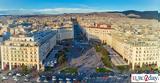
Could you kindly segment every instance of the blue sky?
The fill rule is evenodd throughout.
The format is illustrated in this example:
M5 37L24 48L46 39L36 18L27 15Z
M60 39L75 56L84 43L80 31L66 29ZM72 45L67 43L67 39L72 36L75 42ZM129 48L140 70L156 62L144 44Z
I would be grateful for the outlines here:
M26 11L24 10L32 11L36 11L41 12L43 11L51 13L56 12L62 13L62 12L66 13L71 12L78 12L101 11L108 11L121 10L119 11L128 10L160 10L160 0L0 0L0 10L21 10Z

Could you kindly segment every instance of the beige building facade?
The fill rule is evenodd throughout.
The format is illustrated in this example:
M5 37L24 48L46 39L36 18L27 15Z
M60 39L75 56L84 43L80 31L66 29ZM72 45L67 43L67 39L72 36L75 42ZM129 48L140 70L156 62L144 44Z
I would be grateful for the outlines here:
M49 30L45 30L47 31L34 32L30 35L18 35L11 37L10 38L10 39L5 41L1 46L1 67L3 70L6 69L12 70L13 69L19 67L23 65L25 65L31 68L37 68L35 69L39 70L43 69L43 67L42 63L44 59L45 59L47 55L56 44L56 32L51 31Z
M73 39L73 28L69 27L64 27L66 28L60 28L56 29L57 31L57 40L60 41L66 39Z
M155 66L160 67L160 55L159 50L160 50L158 42L158 39L154 39L154 37L149 37L149 38L142 36L133 37L135 36L127 36L132 34L127 33L127 35L125 35L125 33L118 34L120 33L118 32L113 29L108 28L90 27L86 27L84 28L87 34L88 39L98 39L102 41L102 43L105 43L111 47L118 53L122 56L122 58L129 64L127 65L131 65L133 71L136 67L142 67L142 65L147 65L151 64L152 65L157 65Z

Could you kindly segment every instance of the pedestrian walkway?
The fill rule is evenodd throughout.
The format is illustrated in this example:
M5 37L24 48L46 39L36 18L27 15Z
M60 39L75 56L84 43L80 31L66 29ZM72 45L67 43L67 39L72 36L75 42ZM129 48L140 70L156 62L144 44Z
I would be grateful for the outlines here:
M122 57L111 48L105 45L104 47L110 54L111 59L112 63L116 66L119 66L128 65L122 58Z
M113 56L111 59L112 63L116 66L118 66L129 65L119 56Z

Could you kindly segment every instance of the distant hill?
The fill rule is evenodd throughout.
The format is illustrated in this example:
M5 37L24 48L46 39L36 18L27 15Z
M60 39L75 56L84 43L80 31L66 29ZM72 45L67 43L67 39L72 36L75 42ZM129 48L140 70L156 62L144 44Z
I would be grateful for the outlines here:
M139 11L131 10L127 10L129 11L125 11L119 12L120 11L110 12L113 13L122 13L126 15L127 17L129 15L130 17L131 14L137 16L141 16L138 18L149 19L160 19L160 13L157 12L159 11Z
M112 16L110 17L115 16L123 16L123 15L128 17L131 18L136 18L151 19L155 19L160 20L160 13L157 12L159 11L138 11L134 10L120 11L103 12L97 12L83 13L69 13L55 14L56 13L50 14L45 14L38 12L34 12L22 10L3 10L5 11L0 11L0 16L3 15L1 16L6 15L19 15L20 12L20 15L27 16L40 16L45 15L43 16L54 15L74 15L72 16L77 15L93 15L91 14L106 16ZM115 14L118 13L120 14Z
M158 18L159 22L160 20L160 12L158 15L159 20Z

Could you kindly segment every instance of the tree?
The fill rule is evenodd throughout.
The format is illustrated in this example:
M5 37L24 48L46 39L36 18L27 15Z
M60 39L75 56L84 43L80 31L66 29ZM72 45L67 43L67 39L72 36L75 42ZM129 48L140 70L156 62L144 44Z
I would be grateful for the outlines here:
M111 63L110 58L108 55L109 55L109 53L102 45L98 45L96 46L95 47L96 51L101 53L102 55L101 59L105 66L110 67L111 67Z
M111 71L105 68L96 68L96 72L101 72L106 73L104 72L109 72Z
M60 52L58 56L58 62L60 65L64 63L66 60L66 58L64 52Z
M21 67L22 71L22 73L27 74L29 73L29 70L27 66L26 65L22 65Z
M70 68L66 68L62 70L61 71L61 72L66 73L76 74L78 71L78 69L73 67L68 67Z

